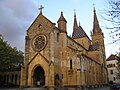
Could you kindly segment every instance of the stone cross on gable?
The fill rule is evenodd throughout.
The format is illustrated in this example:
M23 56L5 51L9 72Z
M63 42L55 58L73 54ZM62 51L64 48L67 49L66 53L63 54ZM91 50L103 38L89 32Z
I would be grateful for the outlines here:
M42 14L42 9L45 8L41 5L39 9L40 10L40 14Z
M76 12L76 9L74 9L74 12Z
M74 9L74 15L76 15L76 9Z
M95 7L95 4L93 2L93 7Z

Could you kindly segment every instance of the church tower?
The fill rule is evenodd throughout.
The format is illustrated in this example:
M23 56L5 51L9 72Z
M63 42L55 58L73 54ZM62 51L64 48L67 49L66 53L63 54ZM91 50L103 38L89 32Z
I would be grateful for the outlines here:
M59 43L60 47L59 45L60 49L61 50L66 49L67 43L67 22L63 15L63 14L62 10L61 13L60 17L57 22L58 24L58 28L60 31L59 36L58 34L59 38Z
M97 48L93 53L92 51L93 55L93 58L95 55L97 62L99 62L101 64L101 68L100 72L102 73L101 78L103 78L101 82L104 83L106 83L107 79L107 74L106 59L105 49L104 40L104 35L99 25L98 18L97 17L95 8L94 7L94 12L93 25L93 29L91 33L92 40L92 44L93 48Z
M98 45L99 48L98 49L101 55L99 55L99 59L102 64L105 65L105 58L106 60L105 52L104 39L104 35L99 25L99 23L97 17L95 7L94 9L94 15L93 26L93 30L91 34L92 40L92 45Z

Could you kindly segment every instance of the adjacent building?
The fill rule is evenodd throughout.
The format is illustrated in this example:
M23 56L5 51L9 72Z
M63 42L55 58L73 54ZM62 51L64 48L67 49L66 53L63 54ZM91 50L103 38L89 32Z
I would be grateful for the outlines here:
M106 62L107 60L107 66L108 74L108 78L109 82L118 83L120 82L120 79L117 78L117 72L118 74L117 65L118 62L116 58L117 56L112 54L107 58Z

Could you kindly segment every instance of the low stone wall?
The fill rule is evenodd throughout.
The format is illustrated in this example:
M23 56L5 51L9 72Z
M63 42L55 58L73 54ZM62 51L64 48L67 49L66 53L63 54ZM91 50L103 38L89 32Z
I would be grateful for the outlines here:
M20 84L20 71L12 71L10 72L0 72L0 87L13 86L19 86Z

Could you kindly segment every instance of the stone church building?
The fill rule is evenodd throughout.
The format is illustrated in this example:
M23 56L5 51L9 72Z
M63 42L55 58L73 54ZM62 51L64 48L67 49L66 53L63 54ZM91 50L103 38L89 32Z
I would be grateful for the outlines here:
M104 39L104 35L99 25L98 18L97 20L96 11L94 7L93 29L91 33L91 39L87 36L86 32L83 30L82 26L77 24L77 20L75 12L74 15L73 29L73 31L72 36L68 36L67 33L68 32L67 27L67 21L64 16L62 11L57 23L57 25L44 16L42 12L42 7L39 14L32 24L31 24L26 33L25 42L25 52L24 65L22 68L21 73L21 77L20 86L23 87L25 86L34 87L39 85L42 86L52 87L57 86L93 86L97 86L102 85L107 83L107 78L106 59L105 50Z

